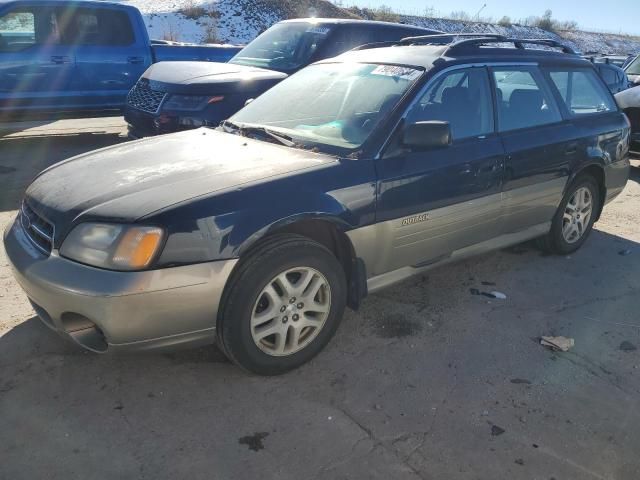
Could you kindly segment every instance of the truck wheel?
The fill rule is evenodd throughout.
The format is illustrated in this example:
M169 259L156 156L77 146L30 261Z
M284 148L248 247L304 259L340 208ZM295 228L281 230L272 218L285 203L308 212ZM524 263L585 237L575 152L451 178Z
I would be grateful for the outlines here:
M550 232L539 240L539 244L543 250L560 255L566 255L578 250L584 243L591 232L600 208L600 192L597 184L593 177L586 175L577 178L568 189L553 220Z
M344 271L339 261L328 249L318 243L298 235L275 235L254 250L247 258L242 260L237 271L232 277L225 293L217 324L218 342L230 360L248 371L262 375L277 375L296 368L310 360L322 350L337 330L346 306L347 284Z

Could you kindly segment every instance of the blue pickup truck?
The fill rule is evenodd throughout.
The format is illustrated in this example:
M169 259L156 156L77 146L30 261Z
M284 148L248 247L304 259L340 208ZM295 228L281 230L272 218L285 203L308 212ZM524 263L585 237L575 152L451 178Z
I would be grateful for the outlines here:
M162 61L191 60L225 62L239 51L240 47L224 46L201 46L149 40L142 14L135 7L102 1L58 0L0 0L0 118L22 116L26 114L37 113L120 110L124 105L127 94L141 75L151 64Z

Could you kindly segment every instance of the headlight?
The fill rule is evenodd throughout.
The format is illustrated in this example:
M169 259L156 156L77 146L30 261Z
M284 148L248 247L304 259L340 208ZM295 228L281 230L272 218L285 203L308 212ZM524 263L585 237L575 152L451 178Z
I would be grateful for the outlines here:
M204 109L207 105L220 102L224 100L224 96L203 96L181 95L171 95L163 106L163 110L198 111Z
M160 248L164 230L156 227L119 225L113 224L84 223L74 228L64 241L60 250L61 256L86 264L102 268L114 270L140 270L145 268L151 263Z

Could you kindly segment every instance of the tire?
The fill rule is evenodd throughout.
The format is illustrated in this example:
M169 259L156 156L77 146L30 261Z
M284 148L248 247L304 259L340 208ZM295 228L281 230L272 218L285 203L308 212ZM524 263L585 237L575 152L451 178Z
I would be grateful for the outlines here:
M237 270L232 276L223 296L222 305L217 321L217 333L219 346L230 360L247 371L261 375L278 375L296 368L309 361L325 347L337 330L345 309L347 296L347 283L342 265L330 251L318 243L299 235L274 235L252 251L241 261Z
M544 251L560 255L566 255L577 251L585 242L590 234L601 207L600 189L595 179L587 174L575 179L569 187L553 219L550 232L544 237L539 239L538 244ZM565 216L565 212L570 218L577 211L571 207L575 204L577 192L583 192L587 191L590 198L591 212L587 221L585 223L584 209L580 209L580 213L576 213L581 219L574 218L571 220ZM564 227L571 228L571 221L576 229L576 232L568 237Z

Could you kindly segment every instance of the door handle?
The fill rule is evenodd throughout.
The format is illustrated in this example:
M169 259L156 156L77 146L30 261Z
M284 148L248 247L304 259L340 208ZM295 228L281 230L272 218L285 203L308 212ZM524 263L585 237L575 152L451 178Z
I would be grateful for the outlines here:
M53 55L55 56L51 56L51 62L55 64L66 64L71 63L71 60L69 56L61 55Z
M127 58L127 62L131 64L141 64L144 62L144 58L143 57L135 56L131 56Z
M565 155L570 156L576 154L578 151L578 144L576 143L568 145L565 151Z

